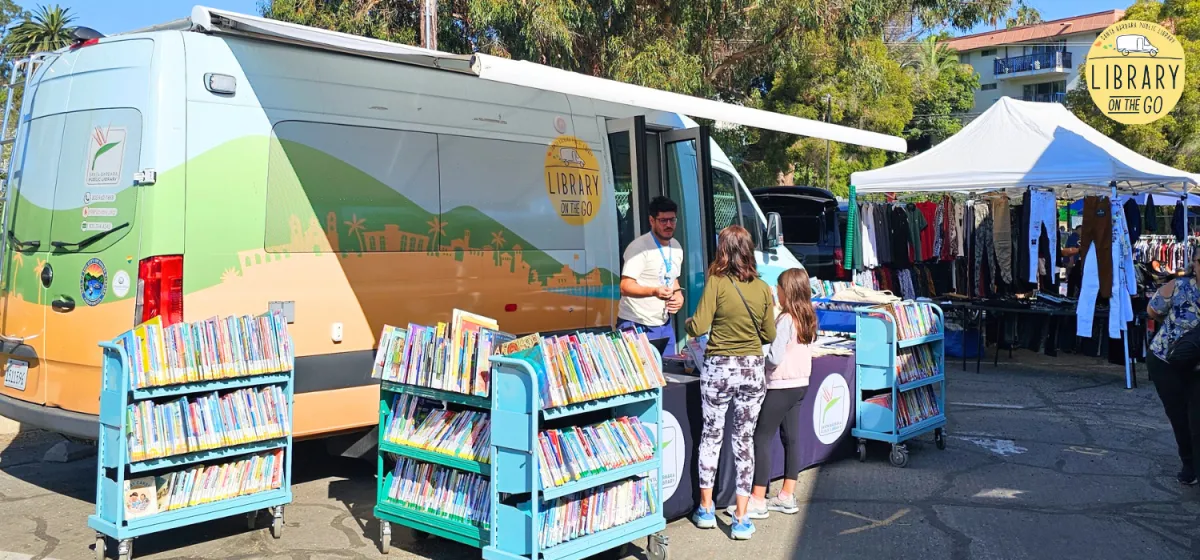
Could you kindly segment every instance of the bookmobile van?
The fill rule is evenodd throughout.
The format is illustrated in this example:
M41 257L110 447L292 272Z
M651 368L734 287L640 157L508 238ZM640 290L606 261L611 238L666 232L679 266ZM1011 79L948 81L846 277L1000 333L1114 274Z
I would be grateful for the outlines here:
M729 161L696 123L670 112L480 78L478 57L458 56L197 7L189 19L138 32L85 40L41 60L25 86L11 166L0 331L0 363L6 363L0 415L80 438L96 438L101 353L96 345L157 314L169 323L284 308L297 349L294 429L297 436L331 435L375 425L377 392L369 376L372 351L383 325L445 321L456 307L496 318L507 332L523 333L615 325L622 248L646 228L644 209L651 198L663 193L681 204L678 238L685 248L686 312L694 308L719 228L741 222L759 237L759 263L768 281L798 262L767 233L767 222ZM520 74L524 79L543 71L626 86L525 63Z

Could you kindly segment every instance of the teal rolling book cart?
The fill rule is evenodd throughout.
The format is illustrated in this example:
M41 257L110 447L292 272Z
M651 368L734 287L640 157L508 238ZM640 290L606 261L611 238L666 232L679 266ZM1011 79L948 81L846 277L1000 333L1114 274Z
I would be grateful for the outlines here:
M486 463L390 442L385 439L394 396L398 394L408 394L463 407L487 411L491 409L491 400L487 398L386 381L381 381L379 435L377 459L377 496L374 514L379 521L379 549L386 555L390 549L393 523L408 527L420 533L438 536L478 548L485 546L490 541L488 527L448 518L415 508L389 498L388 491L392 484L394 473L387 467L392 461L388 455L393 455L485 476L491 476L490 466Z
M900 306L926 305L934 322L921 335L904 338L900 335L899 321L908 319L896 317L887 306L856 309L857 348L856 353L856 424L851 434L858 440L859 461L866 461L866 440L891 443L890 462L899 468L908 465L908 451L906 441L932 431L937 449L945 449L943 429L946 424L945 408L944 317L942 310L935 304L923 302L903 302ZM903 358L918 353L931 365L919 374L912 374Z
M110 342L102 342L103 356L100 402L96 505L95 514L88 516L88 526L96 531L95 557L100 560L106 557L106 536L117 542L117 557L123 560L132 559L132 538L234 515L246 515L249 526L254 529L260 511L270 512L272 535L277 539L283 533L284 505L293 501L290 486L292 453L291 424L287 425L282 437L138 461L133 461L129 443L130 421L127 409L128 405L150 400L168 400L213 393L224 394L237 389L279 386L286 398L289 422L293 415L293 376L292 371L137 389L131 389L130 359L123 346ZM142 477L167 474L196 466L222 464L282 449L284 463L279 487L249 494L127 519L125 508L126 481Z
M492 530L482 556L488 560L576 560L625 545L643 537L647 539L646 555L651 560L666 560L668 539L660 533L666 525L662 507L662 451L660 443L655 444L654 458L622 468L598 473L555 487L543 487L538 454L538 435L548 421L559 427L595 422L598 418L635 417L652 426L655 442L661 442L662 392L659 388L552 408L541 408L538 378L531 363L514 357L493 357L493 399L491 403L491 481ZM547 548L539 547L539 528L551 500L635 477L647 477L655 487L656 506L652 514L598 532L568 540Z

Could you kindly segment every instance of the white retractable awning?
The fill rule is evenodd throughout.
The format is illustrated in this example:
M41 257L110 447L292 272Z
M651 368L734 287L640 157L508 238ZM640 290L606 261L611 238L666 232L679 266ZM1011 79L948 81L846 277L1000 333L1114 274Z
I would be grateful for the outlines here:
M906 141L899 137L872 132L619 82L558 69L534 63L506 59L482 54L457 55L252 16L198 6L193 9L191 20L194 29L211 33L226 33L414 65L474 75L481 79L609 102L709 119L769 130L898 152L907 151Z

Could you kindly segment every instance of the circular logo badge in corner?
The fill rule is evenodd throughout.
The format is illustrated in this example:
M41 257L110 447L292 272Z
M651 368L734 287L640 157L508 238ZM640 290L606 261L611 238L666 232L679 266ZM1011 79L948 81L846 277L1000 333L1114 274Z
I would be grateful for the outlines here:
M682 475L686 460L684 435L681 426L672 413L662 409L662 431L661 454L663 459L662 468L664 478L662 482L664 502L671 498L680 485Z
M587 224L597 215L603 196L603 187L599 163L591 148L585 141L569 135L563 135L556 138L547 149L544 165L547 194L555 210L566 223L573 226L581 226Z
M1111 25L1100 34L1089 49L1083 70L1088 90L1095 104L1107 117L1124 124L1145 124L1153 122L1169 113L1176 105L1183 94L1186 70L1184 50L1181 44L1171 32L1159 24L1146 21L1125 20ZM1049 64L1061 66L1063 53L1051 52L1034 56L1033 64L1045 59L1040 66L1045 69Z
M816 437L823 445L830 445L836 442L844 433L848 424L850 412L850 390L847 382L841 374L831 372L822 382L816 391L813 412L813 424Z
M113 275L112 284L112 292L118 297L124 297L129 293L131 286L131 282L130 275L124 270L119 270Z
M91 258L84 266L81 273L80 290L83 301L90 306L95 306L102 301L107 292L108 278L106 267L99 258Z

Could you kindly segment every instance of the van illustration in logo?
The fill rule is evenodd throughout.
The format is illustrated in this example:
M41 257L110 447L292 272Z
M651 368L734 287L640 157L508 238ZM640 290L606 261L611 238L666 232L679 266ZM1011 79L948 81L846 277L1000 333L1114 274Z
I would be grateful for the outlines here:
M1147 53L1152 57L1157 56L1159 50L1149 42L1148 38L1142 35L1122 35L1117 37L1115 42L1117 52L1127 57L1131 53Z
M581 168L585 166L585 162L579 154L576 148L565 147L559 150L559 158L564 164Z

